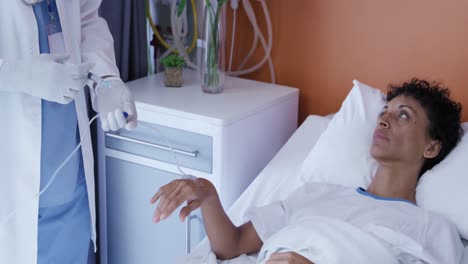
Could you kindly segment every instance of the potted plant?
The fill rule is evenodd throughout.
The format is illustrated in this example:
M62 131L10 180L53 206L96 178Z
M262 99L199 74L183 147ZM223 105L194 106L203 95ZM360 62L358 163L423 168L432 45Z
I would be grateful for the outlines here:
M165 86L168 87L181 87L182 85L182 67L185 63L184 59L180 56L177 54L173 53L163 58L161 62L163 64L165 68Z

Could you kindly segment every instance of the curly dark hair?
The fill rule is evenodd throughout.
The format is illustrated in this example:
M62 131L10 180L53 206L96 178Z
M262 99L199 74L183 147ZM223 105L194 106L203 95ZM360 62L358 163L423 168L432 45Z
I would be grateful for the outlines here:
M462 107L460 103L451 100L449 90L440 83L436 82L430 82L416 78L412 78L409 82L406 82L401 85L390 85L387 93L386 100L388 102L394 98L401 95L410 97L418 101L425 111L429 121L428 131L431 138L441 142L441 149L438 155L434 158L430 159L426 159L420 172L420 176L425 172L433 167L443 160L456 146L460 141L463 134L463 130L461 126L461 111Z

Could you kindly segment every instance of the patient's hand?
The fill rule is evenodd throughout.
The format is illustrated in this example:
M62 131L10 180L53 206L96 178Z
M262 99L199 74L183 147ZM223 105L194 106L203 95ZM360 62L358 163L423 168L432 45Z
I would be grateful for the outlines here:
M283 253L273 253L267 261L266 264L315 264L301 255L294 252L285 252Z
M199 208L205 199L209 197L217 194L214 186L207 179L198 178L193 179L185 179L175 180L160 188L151 200L152 205L159 200L160 200L153 216L153 221L156 223L169 217L182 203L187 202L187 205L181 209L179 216L180 220L182 221L193 211Z

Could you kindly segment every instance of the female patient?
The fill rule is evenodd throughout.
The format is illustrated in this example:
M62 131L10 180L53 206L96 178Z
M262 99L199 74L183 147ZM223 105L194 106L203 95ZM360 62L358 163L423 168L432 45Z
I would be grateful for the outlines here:
M201 208L207 234L214 252L219 259L230 259L245 253L259 252L264 242L270 235L305 215L313 215L335 217L358 227L371 223L382 225L411 238L422 246L436 263L459 263L461 256L461 242L454 226L440 216L423 210L416 205L416 186L421 175L444 159L460 140L463 132L460 123L461 105L450 100L448 90L423 80L414 79L400 86L391 86L386 98L387 103L380 115L375 130L370 154L378 163L378 168L371 183L366 190L362 188L355 189L334 185L309 185L296 192L286 200L259 208L249 215L250 221L238 227L233 224L223 210L217 193L213 185L205 179L187 180L176 180L160 188L151 200L152 204L159 200L153 221L158 222L168 217L183 203L188 202L179 213L182 222L191 211ZM267 263L313 263L300 255L293 252L272 254ZM443 244L451 247L450 251L439 246ZM406 260L412 259L407 256Z

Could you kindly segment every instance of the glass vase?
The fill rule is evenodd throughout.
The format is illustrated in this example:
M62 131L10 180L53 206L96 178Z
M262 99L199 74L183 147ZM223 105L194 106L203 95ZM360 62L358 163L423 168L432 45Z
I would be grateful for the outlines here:
M200 68L201 80L201 84L203 92L213 94L220 93L224 90L225 72L225 46L224 33L221 25L224 20L224 12L222 8L217 5L218 1L214 0L208 0L212 5L205 4L204 13L202 36L203 45L202 46Z

